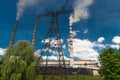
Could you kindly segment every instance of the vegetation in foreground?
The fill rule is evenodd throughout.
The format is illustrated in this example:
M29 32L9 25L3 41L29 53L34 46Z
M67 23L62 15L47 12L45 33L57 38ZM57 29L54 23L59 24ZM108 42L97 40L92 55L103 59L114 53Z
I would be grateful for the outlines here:
M4 56L1 61L0 68L0 80L42 80L43 76L42 77L39 75L36 77L34 77L34 68L36 60L36 58L33 53L34 53L34 49L32 45L29 42L25 41L19 41L18 43L12 46L8 47L8 49L6 51ZM75 75L77 76L70 75L72 76L67 76L68 80L101 80L103 79L99 77L87 76L83 76ZM47 80L58 80L59 76L47 76Z
M101 74L104 78L104 80L120 80L120 49L116 50L111 48L107 49L106 49L100 54L101 64L101 69L100 67Z
M68 75L67 78L67 80L103 80L103 78L101 77L96 76L92 76L86 75L87 76L83 75ZM59 76L47 76L46 80L59 80ZM35 80L43 80L41 76L37 76L39 77Z
M32 68L30 68L32 64L33 65L34 64L36 57L35 59L33 52L34 54L34 49L33 47L29 42L25 41L19 41L18 43L12 46L9 46L6 51L5 54L0 63L0 80L32 80L34 69ZM30 78L32 79L29 79Z
M42 77L40 75L35 78L34 75L34 68L36 60L36 58L33 53L34 53L34 49L32 45L29 42L25 41L19 41L18 43L12 46L8 47L8 49L6 51L4 56L0 62L0 80L42 80ZM111 48L104 50L100 55L101 62L101 66L100 70L101 74L103 77L90 76L76 75L71 75L67 76L68 78L68 80L119 80L120 78L120 48L119 50L115 50ZM59 77L57 76L47 76L47 79L45 80L58 80Z

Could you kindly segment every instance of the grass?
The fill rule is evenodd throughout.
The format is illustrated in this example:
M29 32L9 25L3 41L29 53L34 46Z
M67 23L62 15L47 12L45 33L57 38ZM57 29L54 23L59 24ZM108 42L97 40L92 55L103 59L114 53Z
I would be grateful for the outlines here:
M68 76L68 80L103 80L102 77L95 76L91 76L79 75L71 75L73 76Z
M96 76L92 76L78 75L68 75L67 78L67 80L103 80L103 78L101 77ZM46 76L46 80L59 80L60 76L55 76L51 75L53 76ZM38 76L38 79L35 80L43 80L42 77L44 76ZM61 76L64 77L65 79L65 76ZM63 80L65 80L64 78Z

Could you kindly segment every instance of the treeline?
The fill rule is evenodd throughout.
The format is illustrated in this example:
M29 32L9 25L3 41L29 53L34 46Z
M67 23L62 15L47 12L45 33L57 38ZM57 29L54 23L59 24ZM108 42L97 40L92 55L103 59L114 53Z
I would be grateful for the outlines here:
M33 46L28 42L26 41L19 41L18 43L12 46L8 47L6 51L5 50L5 54L0 62L0 80L33 80L34 76L34 71L35 61L36 59L34 55L34 50Z
M99 58L100 56L100 62L101 60L100 64L101 62L100 72L101 76L105 77L104 78L104 80L120 80L120 49L116 50L112 48L107 49L103 50L104 51L100 54Z
M5 54L0 62L0 80L42 80L41 76L38 75L37 78L35 74L34 74L35 69L35 65L37 58L34 54L34 48L29 42L25 41L19 41L19 42L12 46L9 46L5 52ZM120 49L117 50L110 48L108 49L103 50L99 57L101 65L100 69L100 73L101 77L87 76L79 76L81 75L69 76L68 74L68 80L104 80L102 79L107 80L120 80ZM47 80L56 80L57 76L47 76Z

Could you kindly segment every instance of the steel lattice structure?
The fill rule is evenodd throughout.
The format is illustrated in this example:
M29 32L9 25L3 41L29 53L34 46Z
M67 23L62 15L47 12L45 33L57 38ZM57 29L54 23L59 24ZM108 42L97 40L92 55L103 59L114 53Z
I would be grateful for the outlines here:
M59 15L67 13L71 13L73 12L72 8L71 10L65 10L65 8L69 0L65 0L65 2L61 7L59 10L54 10L56 11L50 10L49 9L43 2L42 0L42 4L46 12L47 13L37 15L36 17L36 21L35 23L33 35L32 40L32 44L35 48L36 43L36 39L38 27L39 18L45 16L49 16L51 17L50 22L49 28L47 34L46 32L46 36L45 36L42 44L42 48L39 54L40 54L40 56L37 61L35 67L35 73L34 77L36 77L38 73L39 74L43 76L43 80L46 80L47 79L47 75L57 75L58 77L58 79L56 80L67 80L67 77L65 71L66 71L66 67L64 58L64 54L62 50L62 43L60 37L58 22L59 22L58 19ZM52 54L54 54L57 58L57 62L58 60L59 64L54 66L49 66L48 64L49 60L49 56ZM9 46L11 46L15 43L14 42L15 37L18 24L18 21L16 21L16 23L14 27L14 28L9 44ZM42 62L41 57L44 55L46 55L46 61L45 59L46 64L44 65L40 65L41 60ZM52 53L51 54L50 49L54 51L54 53ZM53 41L57 42L54 45L53 43L52 45ZM46 38L48 41L49 42L45 42Z
M64 78L64 80L66 80L67 80L67 77L65 75L66 75L64 71L66 70L63 70L67 67L65 65L64 54L62 50L62 43L60 37L58 23L58 14L54 12L55 13L52 13L50 21L50 23L48 31L44 39L42 44L43 46L40 52L40 56L41 55L38 60L36 64L35 69L36 74L40 74L43 75L43 80L46 80L46 76L49 75L53 75L51 74L55 75L58 75L60 80L63 80L63 79ZM52 53L50 52L50 48L52 51L53 49L55 53L54 54L56 56L57 58L58 63L59 61L59 65L53 66L49 66L48 64L49 60L49 56L52 54L54 53ZM45 59L46 64L45 65L41 65L39 64L41 59L41 57L42 55L46 55L46 61ZM53 42L54 40L55 42L55 43ZM62 76L64 75L64 76L63 78ZM47 42L46 40L47 38Z
M64 54L62 50L62 43L60 37L58 22L59 22L58 20L58 16L62 14L69 13L70 13L74 10L66 10L64 9L67 4L69 0L66 0L64 4L61 8L61 9L54 11L50 11L45 5L44 3L43 5L47 11L47 12L43 14L37 15L36 19L36 23L34 28L34 32L32 41L32 45L35 46L36 40L36 35L38 24L38 19L41 17L45 16L49 16L51 17L50 22L49 28L48 31L45 36L42 42L42 48L39 54L40 54L40 56L37 61L35 68L35 76L40 75L42 75L43 78L41 79L45 80L47 79L47 75L54 75L58 76L57 79L58 80L67 80L66 72L65 72L66 67L64 58ZM57 60L55 61L59 62L59 64L54 66L52 66L48 65L49 60L49 56L50 56L53 55L57 57ZM41 64L43 60L42 59L41 57L44 55L46 55L46 60L43 61L46 63L45 65L41 65L40 62ZM51 51L52 49L52 53Z

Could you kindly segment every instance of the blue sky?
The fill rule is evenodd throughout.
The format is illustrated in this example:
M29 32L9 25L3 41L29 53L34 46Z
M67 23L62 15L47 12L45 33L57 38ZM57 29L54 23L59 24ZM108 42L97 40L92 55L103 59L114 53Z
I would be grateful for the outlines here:
M89 55L85 57L85 59L89 57L91 58L91 57L90 54L95 55L95 58L97 53L98 53L105 48L108 47L118 48L119 47L120 37L120 1L118 0L93 0L93 2L89 8L89 18L82 20L74 24L73 23L74 39L74 47L76 47L75 52L74 50L76 57L77 55L81 56L80 58L85 55ZM17 8L16 7L16 2L17 4L18 0L1 0L0 5L0 53L3 53L4 49L5 49L9 46L8 45L11 35L15 21L16 17ZM36 12L36 7L29 8L26 10L24 12L21 18L20 19L15 40L16 43L19 40L27 40L31 41L32 37L33 29L35 21L35 16L31 15L31 13L37 14L40 13L44 13L44 11L42 7L40 5ZM68 45L69 31L69 18L70 14L64 14L66 15L61 15L59 18L59 24L61 36L62 40L63 38L64 51L67 56L69 55ZM42 49L41 48L41 42L44 37L44 36L47 31L47 30L49 23L49 18L47 17L43 17L43 18L39 20L39 27L37 35L37 41L36 50ZM49 8L50 9L54 10L58 9L60 5L65 1L63 0L61 2L61 4L59 4L60 2L59 0L55 2L54 0L50 2L46 1L48 0L43 0L46 2L44 2ZM72 8L72 6L75 0L71 0L71 2L67 5L66 9L68 9ZM79 43L79 45L76 45L76 43ZM86 45L80 45L84 43ZM84 47L88 46L87 49Z

